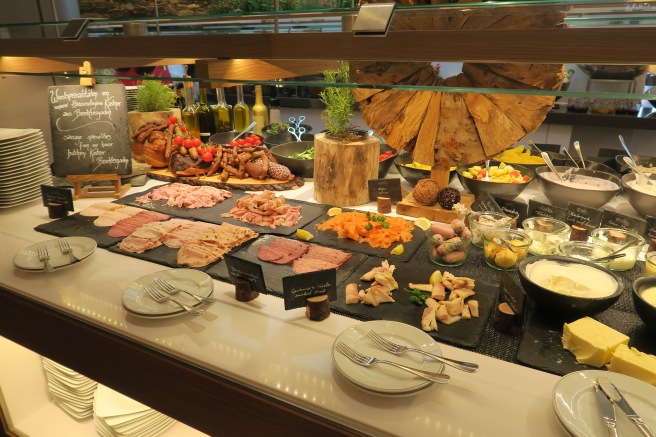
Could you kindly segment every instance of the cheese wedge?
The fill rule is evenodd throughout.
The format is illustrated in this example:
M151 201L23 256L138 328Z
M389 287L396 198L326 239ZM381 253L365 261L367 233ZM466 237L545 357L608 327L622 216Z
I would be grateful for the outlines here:
M622 344L617 347L614 352L607 370L619 373L639 379L656 387L656 356L647 354Z
M563 347L573 353L579 363L586 364L599 368L609 363L612 355L616 348L621 344L627 345L629 341L629 337L589 317L585 317L570 323L564 324L562 340Z

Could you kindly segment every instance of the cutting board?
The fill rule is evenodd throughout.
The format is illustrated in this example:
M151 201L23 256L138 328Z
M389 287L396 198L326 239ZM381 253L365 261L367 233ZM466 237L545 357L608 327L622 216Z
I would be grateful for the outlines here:
M177 177L167 169L154 169L148 172L148 176L155 179L167 182L179 182L191 185L207 185L225 189L231 189L249 191L258 191L265 190L280 191L296 189L304 185L304 179L296 175L291 181L281 181L271 178L267 178L262 180L251 178L238 179L236 178L230 178L226 181L222 181L215 175L208 177L203 176L197 177Z
M439 222L448 223L457 218L458 218L458 213L453 210L445 210L438 204L431 206L422 205L416 202L411 192L404 199L397 203L396 208L396 213L412 217L424 217L430 220ZM469 208L470 208L474 201L475 197L473 194L467 193L461 193L461 198L460 203Z

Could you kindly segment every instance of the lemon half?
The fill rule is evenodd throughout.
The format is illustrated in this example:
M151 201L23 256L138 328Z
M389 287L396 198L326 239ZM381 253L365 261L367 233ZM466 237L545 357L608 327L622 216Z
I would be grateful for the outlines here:
M302 229L297 229L296 231L296 235L299 239L304 241L308 241L314 238L314 235L307 231Z
M400 255L404 253L404 247L402 244L398 244L390 253L393 255Z
M435 285L442 282L442 276L443 276L440 270L437 270L433 272L430 277L429 282L431 285Z
M431 221L424 217L420 217L414 221L414 225L425 231L427 231L431 226Z
M342 213L342 209L338 207L332 207L327 211L327 215L331 217L335 216Z

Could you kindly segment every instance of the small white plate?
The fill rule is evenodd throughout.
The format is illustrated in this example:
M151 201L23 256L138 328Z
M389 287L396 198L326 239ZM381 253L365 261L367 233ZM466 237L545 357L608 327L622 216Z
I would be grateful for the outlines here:
M651 429L656 431L656 388L635 378L613 372L597 370L590 370L571 373L563 377L555 386L553 392L553 406L559 419L564 426L574 437L596 437L608 434L597 399L594 387L597 377L606 377L614 384L625 397L627 401ZM633 425L622 411L616 406L617 429L621 437L642 437L637 427Z
M390 341L423 350L438 355L442 355L440 348L433 338L426 333L409 325L397 322L380 320L367 322L352 326L343 332L336 338L332 352L332 358L336 368L346 379L371 393L386 395L403 395L416 393L432 385L431 381L415 376L410 373L386 364L377 364L367 367L356 364L335 349L335 345L340 341L365 355L396 362L408 366L436 373L443 372L444 364L415 352L408 352L398 355L392 354L375 345L367 336L368 330L373 330Z
M154 277L161 277L176 287L204 297L210 297L214 290L214 284L210 276L203 272L197 270L180 268L161 271L146 275L133 282L124 290L122 298L123 307L131 313L142 317L155 318L169 317L184 314L185 310L170 300L163 303L158 303L149 296L144 289L145 284L154 284ZM179 292L170 297L192 307L202 304L184 292Z
M72 262L68 254L62 253L59 244L60 237L55 239L49 240L34 244L18 252L15 256L13 261L16 268L26 271L35 272L45 272L43 262L39 260L37 249L41 244L46 248L50 257L49 262L55 270L67 267L78 262ZM87 237L67 237L65 238L69 243L75 256L81 261L89 257L95 250L97 246L96 241Z

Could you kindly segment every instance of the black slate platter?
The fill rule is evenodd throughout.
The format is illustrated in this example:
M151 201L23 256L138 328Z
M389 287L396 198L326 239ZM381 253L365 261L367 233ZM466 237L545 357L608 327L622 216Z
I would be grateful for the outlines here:
M79 236L92 238L100 248L107 248L119 242L121 238L112 237L108 235L109 227L99 227L94 224L94 220L98 217L89 217L78 214L74 214L63 218L39 225L35 229L37 231L61 237Z
M283 288L282 277L294 275L291 265L281 265L259 260L257 256L257 251L262 244L268 245L274 238L280 238L272 235L263 235L253 242L243 246L232 254L236 257L244 259L261 265L267 289L271 294L283 296ZM352 253L352 255L338 270L337 268L337 287L367 259L366 255L358 253ZM230 282L230 278L225 263L216 263L204 271L214 278Z
M264 226L260 226L225 217L221 217L221 213L228 213L232 208L236 206L237 201L246 195L242 192L233 192L233 197L227 199L209 208L195 208L173 207L167 205L165 200L159 200L150 202L146 204L137 203L135 199L140 196L150 192L156 188L156 187L146 192L130 195L118 200L118 203L136 206L183 218L191 218L202 221L217 224L227 222L236 225L250 228L261 234L290 235L294 233L297 228L303 227L322 215L327 211L328 207L324 205L313 203L289 199L285 199L286 203L292 206L301 206L301 218L295 226L280 226L274 229Z
M564 321L545 311L541 311L533 302L529 302L529 308L524 324L524 328L517 355L517 361L534 368L547 372L559 375L563 375L576 371L593 369L600 370L594 367L578 363L574 355L563 348L561 339ZM637 314L619 310L614 306L609 309L592 317L604 324L625 334L630 337L629 346L634 347L645 353L656 354L656 346L655 335L646 327Z
M108 248L109 251L123 255L131 256L131 257L159 264L173 268L193 268L197 270L205 270L207 266L197 268L179 265L177 261L178 248L171 248L163 244L159 246L141 253L133 253L124 251L115 245Z
M369 287L371 283L359 280L361 276L376 266L380 266L383 259L371 257L360 266L337 290L337 300L331 303L332 309L336 312L362 320L385 320L402 322L421 329L421 318L425 305L418 306L409 301L410 294L406 291L409 282L418 283L427 283L434 269L423 268L395 262L391 259L389 263L396 266L393 276L400 287L393 292L394 303L384 303L376 307L361 303L345 305L345 288L347 284L355 282L361 290ZM468 320L461 320L450 325L438 324L438 331L427 332L432 337L439 341L465 347L475 348L479 343L491 310L496 304L498 292L498 286L486 281L476 280L475 294L471 299L479 300L479 317Z
M426 238L425 232L416 226L412 231L413 238L408 242L404 242L393 243L389 248L375 248L367 243L359 243L353 240L346 238L339 238L336 231L319 231L316 226L331 218L324 214L320 216L311 223L303 226L303 229L314 235L312 242L320 245L329 246L351 252L357 252L384 258L391 256L396 261L408 261L421 245L425 242ZM404 247L404 253L400 255L390 255L391 250L399 243L402 243ZM345 209L342 212L354 211Z

